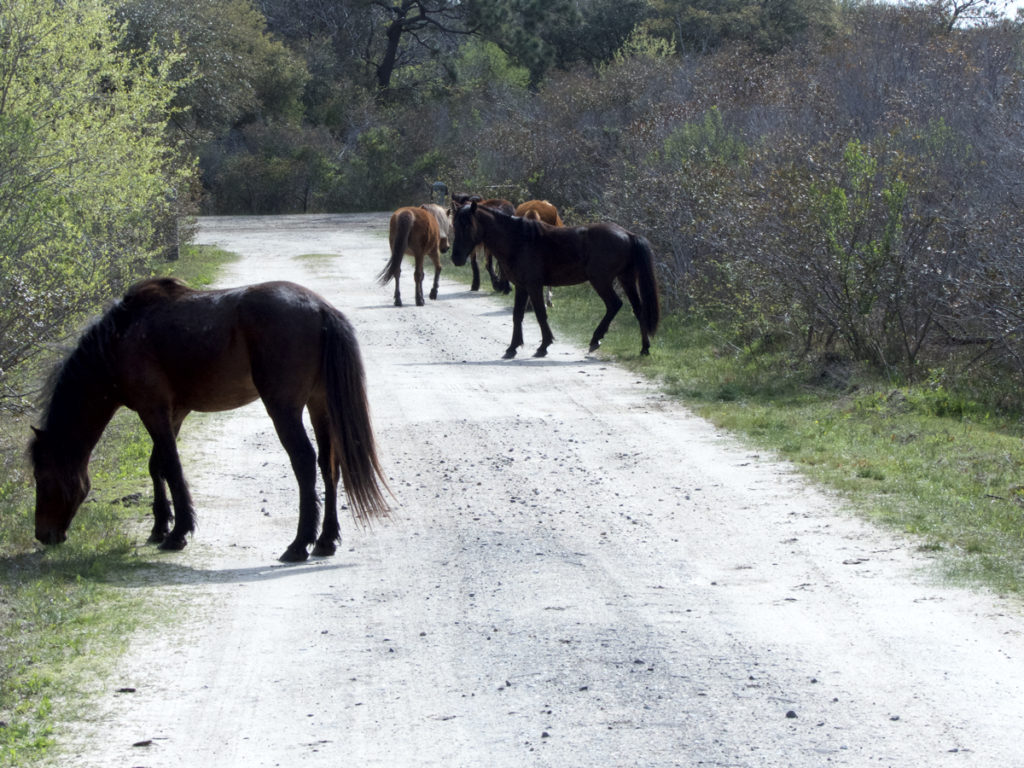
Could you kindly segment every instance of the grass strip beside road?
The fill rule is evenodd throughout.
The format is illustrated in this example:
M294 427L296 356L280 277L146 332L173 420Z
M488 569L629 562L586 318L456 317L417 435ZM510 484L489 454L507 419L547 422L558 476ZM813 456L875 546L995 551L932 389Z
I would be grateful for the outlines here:
M999 401L1001 382L989 382L982 393L957 391L945 383L941 370L916 384L894 384L849 364L797 360L784 349L734 342L730 330L676 314L665 317L652 343L650 357L639 356L640 334L628 303L624 303L598 353L660 383L667 392L710 422L739 436L755 449L769 451L792 464L810 480L837 493L856 512L900 534L908 534L919 549L937 555L946 579L968 587L984 586L1000 594L1024 595L1024 416L987 405ZM556 334L585 347L604 311L603 303L589 285L554 289L554 303L548 318ZM519 355L531 354L540 337L532 311L523 319L526 342ZM448 263L444 275L468 286L471 272ZM494 296L484 276L481 294Z
M767 450L792 463L805 476L837 493L865 516L902 534L909 534L921 550L940 554L944 576L959 584L986 586L999 593L1024 594L1024 446L1021 414L1002 412L983 403L999 401L998 382L982 393L957 391L946 385L941 371L916 384L894 384L844 364L797 360L783 350L766 349L761 342L745 346L731 341L729 332L678 316L665 317L647 358L639 357L640 335L627 303L602 344L602 354L652 379L701 416L740 436L756 449ZM550 317L558 332L586 345L603 311L603 303L587 285L556 290Z

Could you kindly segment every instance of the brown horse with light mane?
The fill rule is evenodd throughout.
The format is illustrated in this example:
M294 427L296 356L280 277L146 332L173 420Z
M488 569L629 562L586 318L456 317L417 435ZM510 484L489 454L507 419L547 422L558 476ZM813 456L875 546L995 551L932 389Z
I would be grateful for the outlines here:
M441 270L441 233L437 216L425 206L415 207L402 207L395 211L390 219L389 238L391 257L385 267L378 276L378 283L383 286L393 279L395 283L394 294L394 306L402 306L399 282L403 257L407 254L413 256L415 261L414 276L416 306L425 305L423 294L424 260L429 256L435 268L433 285L429 294L431 300L436 300Z
M434 215L438 223L440 240L440 252L445 253L449 250L453 237L450 215L442 206L435 204L425 204L420 207Z
M482 244L470 254L472 272L471 291L478 291L480 286L480 272L478 264L478 257L483 255L486 269L490 278L492 289L506 294L510 292L511 288L509 281L498 273L493 266L494 259L492 253ZM460 207L475 202L479 205L495 209L510 215L515 215L515 206L509 201L501 198L483 199L476 195L460 194L452 194L450 211L452 219Z
M590 352L595 351L622 304L614 288L615 281L622 287L639 322L642 340L641 355L649 354L650 336L656 332L660 317L660 307L651 247L647 240L614 224L602 223L576 227L555 227L540 221L512 216L472 203L461 208L452 220L455 236L451 258L456 267L465 264L470 252L481 242L492 250L515 287L512 340L503 357L512 359L523 342L522 323L528 298L532 300L535 314L542 333L542 341L534 356L543 358L554 338L549 326L542 296L543 287L589 282L605 303L606 313L595 330L590 343Z
M227 290L197 291L172 278L158 278L137 284L82 335L75 349L55 372L42 423L29 447L36 481L35 536L46 545L66 541L69 524L90 490L89 456L115 412L122 406L137 411L154 444L148 467L154 484L152 541L162 549L181 550L195 527L194 509L175 444L179 429L189 412L231 410L261 398L291 462L299 487L299 519L297 535L280 559L287 562L306 560L310 544L316 556L334 555L340 537L336 493L340 477L357 519L365 522L388 511L381 487L388 487L376 454L366 398L363 363L352 326L340 312L315 293L294 283L273 282ZM324 484L324 522L320 535L316 476L318 463ZM314 451L303 424L303 410L307 410L318 447Z

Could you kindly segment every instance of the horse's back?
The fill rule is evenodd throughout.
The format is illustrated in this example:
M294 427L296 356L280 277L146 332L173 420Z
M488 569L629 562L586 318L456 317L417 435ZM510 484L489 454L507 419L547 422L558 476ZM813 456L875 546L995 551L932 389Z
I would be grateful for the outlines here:
M281 281L214 291L185 290L148 305L120 340L122 390L134 394L138 402L125 403L131 407L163 397L176 408L204 411L228 410L257 399L268 382L276 378L309 391L319 369L323 311L337 312L322 297L297 284Z

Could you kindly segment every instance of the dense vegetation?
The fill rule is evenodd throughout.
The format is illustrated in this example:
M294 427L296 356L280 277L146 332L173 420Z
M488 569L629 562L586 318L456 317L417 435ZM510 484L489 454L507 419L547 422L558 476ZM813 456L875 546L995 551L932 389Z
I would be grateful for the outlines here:
M41 0L16 0L0 8L0 311L0 406L23 409L34 378L28 364L102 302L167 254L193 205L213 214L385 209L426 198L434 179L456 189L553 200L574 220L610 218L646 234L655 243L667 306L722 324L740 345L783 345L797 357L865 364L893 379L940 375L945 382L1015 381L1024 369L1019 291L1021 263L1021 26L999 15L996 0L944 0L906 6L824 0L514 0ZM1019 408L1014 386L1002 386L1003 406Z
M385 209L425 199L435 178L455 189L552 199L576 221L608 217L649 236L660 256L660 275L668 305L726 325L738 344L785 345L797 357L865 364L896 381L938 375L945 384L1016 380L1024 370L1019 291L1022 237L1021 28L986 0L947 0L908 6L809 0L687 0L539 2L372 0L233 0L231 16L207 3L120 0L135 46L179 39L196 78L182 94L180 131L200 158L207 212L244 213Z

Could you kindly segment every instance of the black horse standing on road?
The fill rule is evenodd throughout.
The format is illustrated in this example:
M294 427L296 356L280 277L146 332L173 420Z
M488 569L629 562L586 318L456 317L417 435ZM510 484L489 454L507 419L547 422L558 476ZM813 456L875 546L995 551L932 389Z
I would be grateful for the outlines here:
M613 286L617 279L629 301L640 326L642 340L641 355L649 355L650 337L656 332L660 317L660 305L650 244L646 239L609 222L576 227L556 227L537 220L511 216L473 202L460 208L453 218L454 240L451 257L455 266L462 266L478 244L482 243L495 255L504 273L515 286L512 340L503 357L510 360L523 343L522 324L528 297L532 302L543 339L534 356L543 358L554 338L549 326L543 298L543 286L562 286L590 282L605 304L606 312L594 331L589 349L595 352L622 303Z

